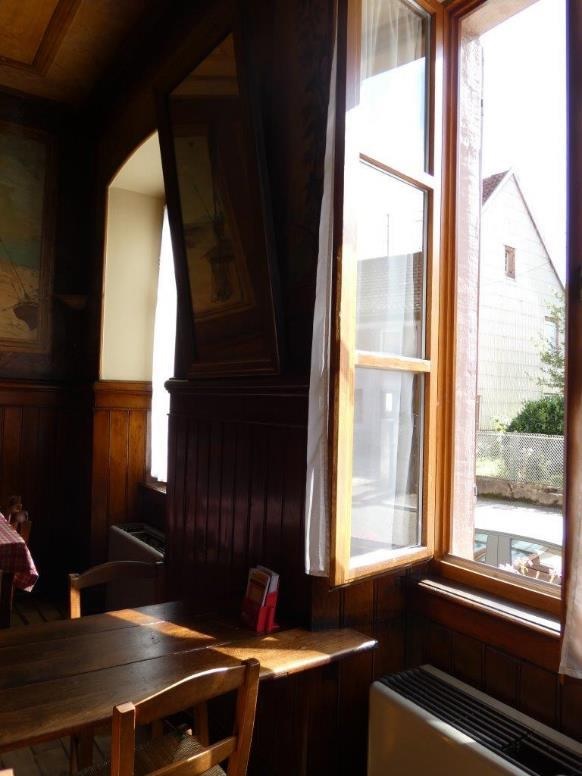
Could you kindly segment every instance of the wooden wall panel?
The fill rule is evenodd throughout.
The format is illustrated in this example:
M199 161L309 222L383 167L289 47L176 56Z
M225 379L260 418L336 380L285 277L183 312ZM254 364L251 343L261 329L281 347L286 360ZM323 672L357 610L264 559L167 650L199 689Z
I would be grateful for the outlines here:
M106 561L107 553L108 529L111 524L139 519L138 513L139 485L146 480L148 451L147 444L148 415L151 405L151 384L145 383L114 381L102 381L94 385L93 411L91 509L91 563Z
M263 386L255 395L249 386L241 396L233 386L219 385L216 393L211 383L196 385L176 382L173 389L171 420L171 442L174 465L173 477L168 489L169 509L169 530L168 565L171 587L175 594L188 594L196 606L204 609L210 605L238 610L245 590L248 568L257 562L272 567L281 573L280 611L283 616L304 618L307 607L307 579L303 572L303 527L304 467L306 443L306 386ZM280 402L280 412L273 414L274 403Z
M430 663L456 676L460 679L531 716L582 741L582 681L569 678L560 678L557 672L559 661L559 641L557 634L538 628L521 625L451 601L446 601L431 593L412 588L408 597L409 617L406 661L408 666Z
M87 509L85 499L88 480L87 471L89 431L86 397L81 393L57 384L5 381L0 383L0 507L5 504L9 495L20 494L33 522L30 543L31 550L40 574L36 589L60 595L66 589L66 574L75 568L85 553L84 537L88 531Z

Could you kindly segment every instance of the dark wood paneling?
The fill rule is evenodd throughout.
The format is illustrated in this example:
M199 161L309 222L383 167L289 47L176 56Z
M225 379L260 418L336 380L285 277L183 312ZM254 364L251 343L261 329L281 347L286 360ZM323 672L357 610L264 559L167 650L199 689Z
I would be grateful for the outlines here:
M168 565L171 587L174 592L189 595L200 609L214 605L237 610L244 593L249 566L260 562L274 568L281 573L280 612L282 617L305 619L307 604L307 579L303 572L303 529L304 467L306 444L306 386L294 385L251 386L239 382L238 387L222 384L185 384L176 382L172 387L171 436L174 470L168 489L169 510Z
M103 562L107 556L108 529L111 524L139 519L138 508L139 486L146 478L148 416L151 404L151 385L147 383L116 381L103 381L94 385L92 474L91 497L91 563Z
M413 588L408 595L408 607L415 614L409 618L407 640L407 665L412 666L424 662L433 664L475 687L539 720L582 741L582 681L558 677L559 639L557 634L546 629L520 624L461 602L439 597L425 589Z
M57 384L6 381L0 383L0 508L11 494L20 494L32 521L30 548L40 573L38 588L59 593L66 588L66 572L74 569L85 551L83 538L88 532L87 510L84 499L88 481L86 463L88 459L89 428L86 395Z

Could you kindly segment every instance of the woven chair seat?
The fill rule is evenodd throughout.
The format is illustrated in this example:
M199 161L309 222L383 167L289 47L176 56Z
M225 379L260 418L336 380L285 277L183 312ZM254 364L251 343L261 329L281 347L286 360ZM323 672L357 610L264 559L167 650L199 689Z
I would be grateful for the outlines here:
M136 748L135 759L134 776L144 776L174 762L180 761L198 754L203 748L195 736L184 733L174 731L159 737L155 738ZM89 767L77 772L78 776L107 776L110 772L110 762L108 761L101 765ZM227 776L221 766L215 766L205 772L205 776Z

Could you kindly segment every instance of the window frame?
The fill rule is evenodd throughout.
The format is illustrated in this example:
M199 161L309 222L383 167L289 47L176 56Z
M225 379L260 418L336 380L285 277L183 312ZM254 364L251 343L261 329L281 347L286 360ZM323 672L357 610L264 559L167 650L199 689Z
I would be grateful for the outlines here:
M350 88L348 51L359 51L359 42L354 36L354 25L348 17L362 0L339 0L334 207L331 371L329 432L330 554L330 584L334 587L349 584L359 579L429 561L433 573L446 579L472 587L522 606L532 607L560 617L567 578L568 544L564 541L565 573L562 588L498 570L451 555L454 434L454 404L456 329L456 193L458 122L457 118L460 26L464 18L490 0L451 0L442 4L436 0L415 0L431 17L431 60L428 105L428 169L434 176L432 213L440 213L440 219L429 219L427 249L426 359L432 362L427 377L424 429L423 545L390 561L350 572L344 560L349 558L350 521L344 517L338 483L351 479L351 447L348 456L339 455L346 418L353 421L353 395L351 408L348 390L341 386L342 374L355 369L344 346L347 327L354 328L354 305L345 307L345 276L342 263L346 95ZM572 498L574 458L580 461L575 441L566 439L567 452L566 470L570 475L564 501L564 519L566 523L567 501L582 502L582 496ZM582 363L578 371L566 370L567 396L582 395ZM571 343L574 331L582 330L582 312L568 309L566 320L567 338ZM426 191L426 176L411 176L407 181ZM575 186L570 150L567 171L570 190ZM575 120L570 105L571 97L568 93L568 125L571 136ZM573 72L572 34L567 55L567 70ZM573 251L570 247L567 275L573 277ZM582 29L582 13L569 5L567 13L580 16L579 23ZM570 227L573 206L569 203L569 235L575 234L575 226ZM406 181L401 171L387 170ZM527 5L529 0L514 0L515 4ZM582 474L576 474L577 484L582 485ZM492 26L497 11L492 7ZM579 241L582 245L582 227Z
M505 599L517 605L537 609L556 617L561 616L567 572L564 576L561 587L509 573L480 563L455 556L450 552L454 517L452 505L454 462L454 410L453 401L444 401L438 424L439 452L439 466L437 470L437 509L439 516L436 527L435 553L431 566L433 573L451 581L476 588L490 595ZM459 47L461 23L466 16L486 4L490 0L453 0L447 5L445 25L447 38L445 64L445 138L443 150L443 282L441 288L441 331L447 334L441 337L440 350L439 397L454 395L455 373L456 241L457 154L458 144ZM490 21L491 27L509 16L507 10L495 20L496 10L493 6ZM526 7L528 0L514 0L514 5ZM568 548L564 539L563 553L567 563ZM567 70L570 66L571 53L567 52ZM566 498L564 498L564 520L566 526ZM571 174L569 156L567 177ZM569 321L568 309L565 317Z
M441 236L440 231L441 165L442 154L443 6L436 0L417 0L413 3L431 17L430 30L427 40L426 150L425 173L378 162L360 151L354 164L372 162L374 166L425 194L425 233L426 265L424 358L393 357L362 352L357 356L355 345L355 288L353 282L354 262L344 257L344 183L346 156L346 105L350 95L359 87L359 67L362 0L342 0L339 4L334 207L332 336L331 355L329 485L331 514L330 579L333 586L339 586L380 573L429 560L434 555L435 469L437 406L439 278ZM352 455L354 411L354 382L356 366L383 369L392 369L424 374L423 403L423 470L422 475L421 542L419 546L396 552L383 561L350 568Z

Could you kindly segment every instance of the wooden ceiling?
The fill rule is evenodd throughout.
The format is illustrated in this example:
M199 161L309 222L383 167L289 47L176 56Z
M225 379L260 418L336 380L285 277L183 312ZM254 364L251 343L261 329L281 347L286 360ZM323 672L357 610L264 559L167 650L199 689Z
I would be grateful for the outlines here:
M5 87L32 95L72 104L80 102L87 96L135 26L152 6L147 0L0 0L0 88Z

